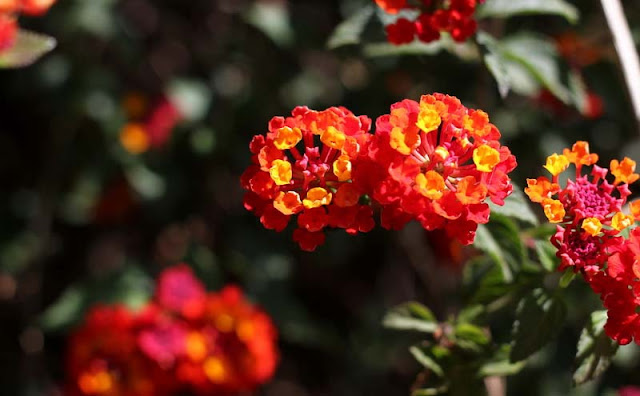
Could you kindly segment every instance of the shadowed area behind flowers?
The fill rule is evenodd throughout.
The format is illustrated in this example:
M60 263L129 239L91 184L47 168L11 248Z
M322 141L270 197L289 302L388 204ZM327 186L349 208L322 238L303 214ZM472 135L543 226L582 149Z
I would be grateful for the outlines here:
M329 51L324 45L337 25L366 1L337 1L161 0L97 0L88 2L59 0L44 17L20 19L20 26L55 36L59 47L30 68L0 71L0 185L0 350L0 395L64 394L69 376L69 338L95 304L121 303L138 313L153 298L156 282L162 271L184 261L211 294L222 293L229 284L238 285L249 302L264 311L277 330L278 365L272 378L250 394L273 396L407 395L421 369L406 349L422 335L384 329L381 323L388 308L413 299L429 306L441 321L460 311L464 262L478 253L448 238L444 232L425 232L417 222L392 233L378 228L352 237L341 231L327 231L326 242L313 253L302 252L292 239L293 225L280 234L264 228L257 217L245 210L240 177L251 162L249 144L253 135L266 133L272 116L286 116L299 104L318 110L340 105L372 119L389 112L389 105L405 98L419 101L422 94L442 91L458 97L466 107L486 110L503 135L502 141L519 159L511 178L523 188L525 176L540 174L540 158L577 140L588 140L603 159L637 156L640 148L608 46L587 60L577 57L569 39L562 40L562 55L581 70L590 88L603 99L583 115L543 93L536 99L513 94L502 101L484 67L445 53L407 57L369 57L356 46ZM509 395L568 394L575 343L585 315L600 302L584 287L572 291L569 324L559 333L558 349L546 348L520 376L509 380ZM637 351L630 346L599 384L578 388L574 394L592 395L637 382ZM596 40L602 33L598 1L580 3L584 23L576 34ZM556 18L509 22L500 28L510 32L522 24L556 37L573 28ZM510 332L510 316L492 330L499 337ZM366 31L373 41L385 41L383 28ZM633 27L640 9L629 4L629 19ZM213 360L208 367L213 378L220 368ZM130 326L109 318L107 327ZM152 336L146 345L154 351Z

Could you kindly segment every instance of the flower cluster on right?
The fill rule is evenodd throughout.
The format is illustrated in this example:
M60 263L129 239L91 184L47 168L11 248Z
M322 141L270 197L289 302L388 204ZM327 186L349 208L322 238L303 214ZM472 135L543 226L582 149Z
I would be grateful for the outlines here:
M630 194L629 185L640 178L635 172L636 162L626 157L622 161L612 160L608 169L596 165L598 154L590 153L588 142L577 141L570 150L566 148L562 154L553 154L548 157L545 167L552 175L551 181L546 176L528 180L525 192L532 201L540 204L550 222L558 224L556 233L551 237L551 242L558 250L556 254L561 259L560 272L568 269L581 274L591 287L600 297L608 312L608 318L605 328L606 333L620 344L627 344L634 341L640 345L640 282L640 262L640 228L631 229L628 237L623 236L622 231L634 225L635 220L640 220L640 199L629 204L631 214L624 213L623 208ZM559 175L568 169L571 163L576 167L575 179L569 179L564 187L559 186ZM584 166L591 166L591 174L582 174ZM607 180L608 173L614 178L612 182Z
M17 17L21 14L32 16L38 16L47 12L50 7L54 4L56 0L0 0L0 52L11 48L14 44L17 36L18 28Z
M389 42L396 45L411 43L416 37L421 41L427 43L439 40L442 31L449 33L456 42L464 42L477 31L477 23L474 16L477 5L484 2L484 0L451 0L447 1L437 0L421 0L417 1L405 0L375 0L378 6L389 14L397 14L402 11L412 14L418 12L417 17L411 20L401 15L394 23L388 24L385 28Z

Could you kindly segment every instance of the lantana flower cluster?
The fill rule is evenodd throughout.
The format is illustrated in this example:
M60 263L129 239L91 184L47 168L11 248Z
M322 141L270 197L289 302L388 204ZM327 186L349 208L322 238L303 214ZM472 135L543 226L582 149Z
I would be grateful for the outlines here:
M566 148L562 154L554 154L548 157L545 167L551 174L551 179L544 177L527 180L528 187L524 190L531 200L540 204L550 222L557 224L557 230L550 240L557 249L557 255L561 261L559 271L569 270L581 274L591 287L600 297L608 311L608 320L605 326L606 333L621 344L627 344L633 340L640 344L640 316L637 312L640 302L640 289L637 282L640 277L640 270L636 268L640 251L640 230L635 228L630 231L628 239L624 237L622 231L633 226L640 217L640 201L630 202L630 215L622 211L630 194L629 185L639 179L640 175L635 172L636 162L626 157L622 160L612 160L608 169L596 165L598 155L590 152L588 142L577 141L570 150ZM564 187L559 186L559 175L568 169L570 164L576 165L575 179L568 179ZM591 166L591 173L583 174L584 166ZM607 180L608 173L614 178L612 182Z
M512 190L508 174L516 167L516 160L509 150L498 142L500 134L483 111L465 108L457 98L441 94L423 95L420 101L404 100L391 106L391 111L377 119L375 135L368 133L371 123L368 117L354 115L345 108L331 108L320 112L301 107L294 109L291 118L276 117L270 122L268 134L255 136L250 145L253 163L242 176L242 185L248 192L244 198L245 207L257 214L265 228L283 231L292 217L297 216L297 227L292 237L303 250L311 251L324 242L324 228L344 228L349 233L366 232L374 228L374 209L380 209L380 224L387 229L399 229L412 219L419 221L426 230L443 229L451 237L465 244L472 244L477 226L488 221L489 213L488 199L501 206Z
M17 20L19 15L39 16L47 12L50 7L57 1L55 0L0 0L0 52L4 51L12 47L15 42L18 30L18 24Z
M448 32L456 42L464 42L477 31L477 23L474 16L477 5L484 2L484 0L375 0L378 6L390 14L397 14L403 11L407 15L417 14L414 20L407 17L401 16L393 23L389 24L385 28L389 42L396 45L410 43L416 38L421 41L427 43L438 40L442 32Z
M278 361L275 329L269 317L261 310L247 301L238 287L228 286L217 292L207 293L203 285L193 274L189 267L183 264L166 270L159 277L155 297L140 311L133 311L121 305L92 307L84 322L71 336L67 356L67 370L69 377L66 394L81 396L105 396L110 395L129 396L193 394L198 395L231 395L251 391L272 377Z

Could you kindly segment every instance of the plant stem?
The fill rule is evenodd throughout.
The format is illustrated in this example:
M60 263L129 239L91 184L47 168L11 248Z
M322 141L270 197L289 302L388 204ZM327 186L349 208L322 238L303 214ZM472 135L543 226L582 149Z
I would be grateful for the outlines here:
M614 44L622 67L626 83L634 110L639 132L640 132L640 61L638 55L624 11L622 6L620 0L600 0L612 35L614 40Z

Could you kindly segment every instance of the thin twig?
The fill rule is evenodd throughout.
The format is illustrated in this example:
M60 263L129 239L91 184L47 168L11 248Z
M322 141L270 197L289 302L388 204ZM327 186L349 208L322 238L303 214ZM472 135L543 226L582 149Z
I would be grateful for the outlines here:
M620 0L600 0L611 32L613 37L616 50L621 63L626 83L640 131L640 61L638 55L627 20L624 13Z

